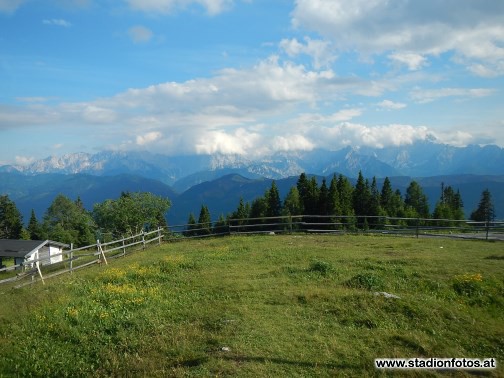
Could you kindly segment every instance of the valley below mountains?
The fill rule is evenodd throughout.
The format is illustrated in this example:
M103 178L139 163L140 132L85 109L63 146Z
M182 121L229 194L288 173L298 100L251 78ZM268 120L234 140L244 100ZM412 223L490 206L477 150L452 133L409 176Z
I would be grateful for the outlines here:
M190 211L197 215L202 205L207 205L214 220L221 214L225 215L235 210L241 197L248 202L262 195L275 179L282 199L296 182L301 172L316 176L320 182L324 176L330 180L333 174L341 174L355 180L360 170L366 178L376 177L380 188L384 177L389 177L394 189L399 189L402 194L413 179L419 183L428 197L432 212L440 196L441 184L450 185L461 193L466 217L476 208L482 191L488 188L492 194L497 218L504 218L504 150L497 146L478 146L456 147L427 141L406 146L378 149L349 147L337 151L319 150L276 153L256 160L238 155L196 155L170 156L145 152L122 152L106 151L95 154L79 153L43 159L24 166L9 165L0 167L0 194L7 194L16 204L27 222L32 208L40 219L57 194L63 194L72 199L80 197L86 207L91 210L94 204L110 198L117 198L124 191L147 191L171 199L172 205L167 215L169 224L185 224Z

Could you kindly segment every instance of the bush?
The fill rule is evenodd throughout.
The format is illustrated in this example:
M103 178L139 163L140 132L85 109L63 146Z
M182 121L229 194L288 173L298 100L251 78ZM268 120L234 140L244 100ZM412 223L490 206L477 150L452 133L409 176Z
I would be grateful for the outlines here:
M309 271L313 272L317 272L323 275L327 275L328 274L334 270L331 264L327 262L321 261L315 261L310 264Z
M457 294L469 297L473 297L482 296L484 291L482 285L483 280L482 275L478 273L479 274L466 274L455 277L453 285L454 290Z
M371 290L380 290L383 288L384 284L383 280L378 276L374 275L370 273L362 273L364 274L359 274L353 277L345 283L348 287L364 289Z

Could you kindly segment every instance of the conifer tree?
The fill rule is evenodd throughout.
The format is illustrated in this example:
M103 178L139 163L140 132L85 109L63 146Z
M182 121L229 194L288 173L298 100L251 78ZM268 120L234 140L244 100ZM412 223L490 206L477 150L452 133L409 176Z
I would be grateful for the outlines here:
M301 213L306 214L305 204L308 193L309 188L308 190L309 183L306 175L303 171L303 173L301 173L299 177L296 185L299 195L302 208Z
M382 211L380 201L381 203L380 193L378 189L377 184L376 177L373 177L372 182L370 189L370 194L371 194L370 198L369 215L376 216L382 215Z
M227 221L223 214L220 214L219 217L215 223L213 229L213 233L216 234L221 234L227 231L228 229L227 225L228 225Z
M267 193L266 197L267 205L267 211L266 216L271 217L277 217L281 215L281 202L279 193L278 189L274 180L273 179L271 186L271 187Z
M398 216L394 209L393 203L394 199L394 193L392 188L391 183L388 177L386 177L383 184L380 197L380 204L382 208L385 212L387 216L392 217Z
M478 208L474 210L471 214L470 219L475 221L482 222L493 222L495 219L495 211L490 191L486 188L482 193Z
M353 193L354 189L350 182L347 178L340 174L338 178L337 189L339 194L341 214L345 218L342 218L342 222L346 225L347 228L354 228L356 220L354 217L355 213L353 206Z
M32 209L30 218L27 230L28 231L30 240L43 240L47 239L44 236L42 228L36 217L34 209Z
M353 208L357 217L357 221L359 225L364 226L365 217L369 213L371 194L368 180L364 178L360 170L353 194Z
M330 215L331 212L329 206L329 190L327 186L326 180L327 179L323 178L322 183L319 190L318 207L318 214L321 215Z
M335 174L333 176L330 183L328 195L328 203L329 213L335 215L340 215L341 213L341 206L340 195L338 189L338 181Z
M296 186L292 186L284 200L283 211L285 215L302 215L302 206L300 198L299 192Z
M197 233L200 235L207 235L211 233L211 216L208 208L206 205L202 205L201 208L198 220L197 228L199 229Z
M422 188L417 182L413 180L408 187L406 193L405 201L407 216L412 217L429 218L429 207L427 197L424 193Z
M23 227L22 215L17 208L15 203L9 199L8 195L2 195L0 198L0 239L20 239L22 235Z
M187 228L185 232L184 231L184 235L189 237L192 236L196 235L196 230L197 226L195 217L193 213L191 212L189 215L187 223Z

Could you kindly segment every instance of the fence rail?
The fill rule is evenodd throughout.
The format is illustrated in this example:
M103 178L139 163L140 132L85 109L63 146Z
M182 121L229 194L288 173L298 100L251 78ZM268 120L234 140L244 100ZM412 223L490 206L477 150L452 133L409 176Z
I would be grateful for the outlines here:
M51 264L42 264L48 260L47 257L26 261L25 263L15 265L0 269L0 273L5 273L8 277L0 280L0 284L11 284L14 288L18 288L35 283L40 281L44 283L45 279L55 277L65 273L71 273L82 268L95 264L108 263L107 259L112 259L125 256L136 249L145 249L148 244L155 242L161 244L164 235L163 229L159 228L157 230L146 232L105 243L99 241L95 244L77 248L71 248L58 254L51 255L51 258L61 257L62 261Z
M70 273L94 264L108 264L108 260L125 256L135 250L145 249L148 244L156 242L160 244L164 241L172 242L177 240L235 235L294 233L310 233L333 234L362 233L420 237L443 237L500 241L504 241L504 221L488 222L479 222L462 220L387 217L379 216L343 216L298 215L292 216L234 219L228 219L226 224L207 223L192 225L176 225L147 232L104 243L99 240L94 244L77 248L71 248L59 254L51 255L51 258L62 256L62 261L51 264L44 264L47 257L0 269L0 284L10 284L14 287L18 288L66 273Z
M282 233L300 232L305 233L377 233L395 235L411 235L417 237L456 237L468 239L504 240L504 221L488 222L478 222L467 220L435 219L423 218L406 218L379 216L300 215L286 216L255 218L228 219L227 224L214 226L210 223L191 225L179 225L171 226L165 240L177 240L183 238L201 238L215 236L237 234Z

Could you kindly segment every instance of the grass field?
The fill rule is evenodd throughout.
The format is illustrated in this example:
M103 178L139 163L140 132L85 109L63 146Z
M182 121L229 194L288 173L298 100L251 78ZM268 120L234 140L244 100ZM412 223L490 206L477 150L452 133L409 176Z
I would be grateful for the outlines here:
M285 377L330 376L384 376L393 373L403 376L504 376L504 244L490 242L374 236L270 235L185 241L154 247L114 261L109 266L97 266L18 290L0 289L0 376L155 376L277 376ZM380 357L451 357L496 358L498 369L482 371L379 371L374 368L374 359ZM388 292L401 298L387 298L374 292Z

